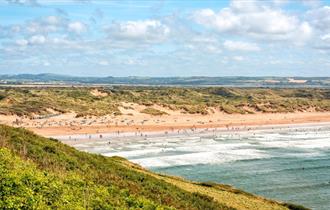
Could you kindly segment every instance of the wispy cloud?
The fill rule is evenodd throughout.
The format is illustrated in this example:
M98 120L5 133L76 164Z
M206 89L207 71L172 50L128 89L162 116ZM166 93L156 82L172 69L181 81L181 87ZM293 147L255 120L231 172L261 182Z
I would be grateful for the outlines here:
M234 41L226 40L224 43L224 47L229 50L234 51L260 51L259 45L258 47L257 44L253 43L238 41Z

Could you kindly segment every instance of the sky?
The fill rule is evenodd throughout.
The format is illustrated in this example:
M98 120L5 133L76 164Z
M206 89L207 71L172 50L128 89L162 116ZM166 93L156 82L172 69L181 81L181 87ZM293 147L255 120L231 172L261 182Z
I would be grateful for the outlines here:
M49 73L82 76L147 76L151 77L188 76L330 76L330 0L189 0L72 0L0 0L0 74Z

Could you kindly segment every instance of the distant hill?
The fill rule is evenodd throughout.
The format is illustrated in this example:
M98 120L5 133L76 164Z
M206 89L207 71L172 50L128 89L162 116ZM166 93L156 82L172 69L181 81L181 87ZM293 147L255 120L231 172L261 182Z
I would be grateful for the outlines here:
M120 157L107 157L78 151L53 139L43 138L23 129L0 125L0 209L151 209L191 209L218 209L227 210L242 209L246 210L253 209L283 210L288 209L305 209L304 207L272 201L232 188L230 186L211 183L194 183L178 178L161 175L150 172Z
M250 87L330 87L330 77L240 77L242 76L234 77L132 77L82 77L62 75L52 74L19 74L17 75L0 75L0 84L16 84L39 83L46 83L79 84L86 85L97 84L120 85L161 85L204 86L212 86L216 85L221 86Z

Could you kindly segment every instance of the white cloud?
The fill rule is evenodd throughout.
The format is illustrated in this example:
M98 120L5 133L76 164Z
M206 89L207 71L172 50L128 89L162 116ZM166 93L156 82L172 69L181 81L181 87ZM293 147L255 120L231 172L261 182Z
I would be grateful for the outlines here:
M330 51L330 7L321 5L317 7L305 7L289 0L241 0L229 2L226 8L217 7L201 8L192 15L194 22L186 16L186 12L177 12L171 8L163 13L156 15L154 19L139 20L135 18L127 21L120 12L110 16L107 12L101 10L93 13L95 8L86 5L82 12L70 7L63 10L57 9L57 0L55 4L40 2L40 8L34 8L36 13L33 17L25 12L15 21L6 21L0 24L0 53L3 61L0 67L6 69L13 67L25 69L32 65L43 65L43 61L49 61L50 66L46 68L29 68L33 69L55 69L55 71L68 64L70 69L79 68L88 68L87 73L93 64L109 74L124 74L122 68L128 74L135 74L138 63L148 68L141 68L142 75L148 69L155 74L177 74L177 69L187 74L219 74L228 70L233 74L245 74L244 69L252 69L261 74L276 73L282 70L275 65L273 72L269 67L258 65L265 61L265 65L276 64L279 60L284 62L276 65L289 69L287 62L294 59L315 61L320 55L327 59ZM319 65L307 66L302 66L305 70L325 68L323 60ZM93 6L98 6L103 10L102 5L107 4L101 2ZM197 8L188 5L187 11ZM249 54L261 50L257 56ZM292 45L307 44L303 47L297 47ZM63 7L68 1L61 0ZM133 73L124 69L129 66ZM274 55L273 59L268 59L268 55ZM132 14L140 11L132 9ZM41 64L33 64L36 59ZM12 62L13 66L7 66L8 62ZM113 19L115 22L106 22ZM43 12L43 8L49 9ZM306 42L312 38L312 42ZM268 73L262 70L267 69ZM25 3L20 0L20 4ZM220 66L221 62L225 64Z
M321 0L299 0L301 1L303 5L310 7L315 8L319 7L321 4Z
M51 25L57 25L61 24L62 21L60 17L56 16L48 16L47 18L46 16L45 22Z
M68 29L71 33L72 32L79 34L84 32L88 29L87 28L85 24L79 21L73 21L75 22L70 22L68 25Z
M282 6L288 4L290 0L273 0L274 5L277 6Z
M306 43L304 42L308 40L312 37L313 33L313 30L309 23L305 22L303 22L295 32L294 32L292 37L295 38L294 43L300 45Z
M236 61L242 61L246 59L242 56L233 56L232 59Z
M270 9L264 9L264 10L240 16L243 25L245 26L248 33L257 34L271 34L269 35L285 34L289 33L295 30L299 24L299 22L297 18L293 16L290 16L285 14L281 11L274 11Z
M129 59L125 62L129 65L138 65L143 63L140 61L141 60L130 58L132 59Z
M47 16L49 17L45 17L31 21L29 21L26 23L19 26L18 27L22 28L25 33L32 34L45 34L50 33L57 32L66 27L63 24L64 20L56 16Z
M16 44L20 46L24 46L28 45L29 42L27 40L23 39L18 39L20 40L16 40Z
M254 1L233 1L230 6L231 7L221 9L218 13L210 9L204 9L197 11L193 14L193 18L196 23L221 33L229 33L257 38L259 39L276 40L295 40L299 34L299 40L307 40L312 32L312 29L308 23L300 21L298 17L287 13L278 8L273 8L269 5L258 2L258 4Z
M105 60L101 60L97 63L100 65L105 66L109 65L109 62Z
M61 37L55 37L50 40L53 44L63 44L68 45L73 43L69 40Z
M29 6L37 6L39 5L37 1L38 0L4 0L7 2L11 4L15 4Z
M32 34L40 32L42 29L41 25L40 24L35 22L30 22L32 23L29 23L26 27L27 32Z
M221 53L222 51L220 48L220 47L212 45L208 45L204 47L205 51L209 53L213 53L218 54L216 53Z
M145 20L143 21L135 21L117 22L113 23L107 30L110 34L110 36L120 39L131 40L152 41L161 41L165 39L166 39L170 32L170 28L164 24L157 20Z
M213 37L209 36L205 36L199 35L200 36L195 36L190 38L190 39L185 40L183 47L190 52L192 51L199 52L207 53L216 54L222 53L222 46L219 42L218 40Z
M313 41L314 48L323 50L328 51L330 50L330 35L329 37L330 31L330 6L324 6L322 7L314 8L307 12L306 17L307 21L315 28L315 34L318 36L314 36L315 38Z
M330 6L324 6L319 8L310 10L307 14L308 20L311 24L312 25L321 31L330 31Z
M234 30L240 26L240 20L230 9L226 8L222 9L219 13L215 13L213 10L209 9L203 9L196 12L193 16L193 17L196 22L209 28L211 28L221 32Z
M324 35L320 37L322 41L323 40L326 41L330 41L330 34L325 34L327 35Z
M21 27L17 25L15 25L10 28L11 32L15 33L19 33L21 31Z
M232 41L228 40L223 43L223 44L226 49L233 51L258 51L261 49L256 45L258 44L253 43L237 41Z
M45 36L41 35L35 35L33 36L29 39L29 43L34 44L44 44L46 40Z
M197 52L201 53L200 52L212 54L217 54L222 53L222 50L220 46L216 45L212 45L208 44L204 45L193 43L189 43L191 44L187 44L183 45L185 49L186 49L190 52L188 53Z
M253 0L232 0L230 4L230 6L232 9L232 10L240 12L254 12L260 9L260 8L263 3L259 1L258 2Z

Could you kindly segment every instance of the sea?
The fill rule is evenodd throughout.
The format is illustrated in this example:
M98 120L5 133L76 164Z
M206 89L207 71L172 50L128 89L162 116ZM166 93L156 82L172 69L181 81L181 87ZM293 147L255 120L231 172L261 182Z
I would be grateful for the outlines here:
M268 126L219 129L207 129L172 132L140 134L140 133L123 134L81 135L56 137L64 142L68 142L79 150L110 156L121 156L155 172L184 177L190 180L205 182L216 182L230 185L243 190L273 199L298 204L317 210L330 210L330 124L301 124L286 126Z

